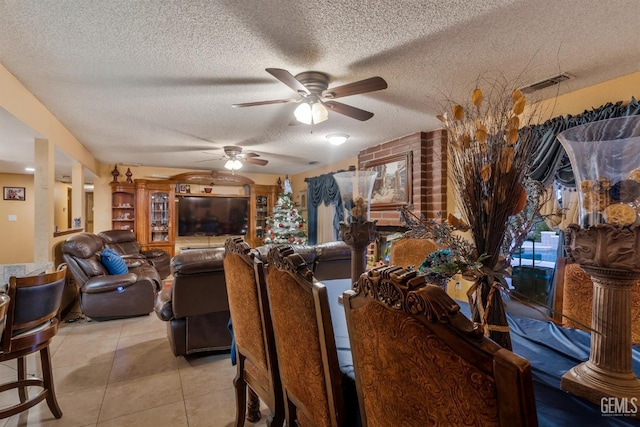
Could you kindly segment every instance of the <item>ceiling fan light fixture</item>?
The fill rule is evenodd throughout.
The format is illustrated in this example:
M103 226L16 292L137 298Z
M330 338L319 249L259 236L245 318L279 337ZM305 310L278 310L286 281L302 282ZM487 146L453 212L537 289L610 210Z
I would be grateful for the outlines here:
M225 163L224 167L227 169L232 171L240 169L242 166L242 162L236 159L230 159Z
M327 140L333 145L340 145L346 142L346 141L349 137L349 135L341 133L333 133L335 134L330 134L326 136Z
M295 109L294 113L295 119L304 124L308 124L308 125L312 124L313 119L311 106L307 102L303 102Z
M308 100L302 103L295 109L294 114L295 118L300 122L308 125L320 123L328 119L328 110L322 103L316 100Z
M320 102L316 102L311 105L311 111L314 125L327 120L328 118L328 111L324 105Z

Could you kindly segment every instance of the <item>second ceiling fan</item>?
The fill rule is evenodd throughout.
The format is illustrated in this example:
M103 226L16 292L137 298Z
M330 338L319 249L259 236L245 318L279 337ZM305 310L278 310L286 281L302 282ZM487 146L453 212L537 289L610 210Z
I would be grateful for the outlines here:
M334 100L338 98L381 90L388 87L386 81L380 77L374 77L332 88L328 88L329 78L327 74L314 71L300 73L295 76L283 69L273 68L266 68L267 72L298 93L299 98L273 100L236 104L232 106L238 108L272 104L295 103L300 103L293 114L300 123L311 124L316 124L328 119L328 111L333 111L361 121L365 121L373 117L373 113Z

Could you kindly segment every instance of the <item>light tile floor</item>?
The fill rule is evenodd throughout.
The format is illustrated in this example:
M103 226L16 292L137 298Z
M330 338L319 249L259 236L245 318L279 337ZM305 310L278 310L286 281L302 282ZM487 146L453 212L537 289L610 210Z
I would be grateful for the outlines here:
M229 354L208 354L186 357L176 357L172 354L166 335L166 323L160 320L153 313L147 316L99 322L91 321L62 322L57 335L51 345L54 380L57 398L64 415L57 421L44 401L29 410L7 419L0 420L0 426L85 426L230 427L234 425L235 403L233 384L236 369L230 364ZM0 383L16 378L16 362L0 362ZM4 407L18 402L17 391L13 390L0 394L0 405ZM42 372L33 355L28 357L28 373L33 374ZM256 424L246 422L245 426L266 426L267 409L263 406L263 418ZM77 317L77 313L71 313L66 319Z

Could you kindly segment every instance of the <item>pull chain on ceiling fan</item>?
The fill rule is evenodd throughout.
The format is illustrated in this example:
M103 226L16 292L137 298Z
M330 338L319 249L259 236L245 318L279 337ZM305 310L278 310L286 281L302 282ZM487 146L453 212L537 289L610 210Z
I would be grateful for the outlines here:
M327 74L314 71L304 72L294 76L289 72L283 69L273 68L266 68L267 72L298 93L300 99L285 99L234 104L233 107L238 108L262 105L290 103L300 103L294 113L297 120L305 124L316 124L327 120L329 110L361 121L365 121L373 117L373 113L337 101L333 99L381 90L388 87L386 81L380 77L374 77L328 89L329 78Z

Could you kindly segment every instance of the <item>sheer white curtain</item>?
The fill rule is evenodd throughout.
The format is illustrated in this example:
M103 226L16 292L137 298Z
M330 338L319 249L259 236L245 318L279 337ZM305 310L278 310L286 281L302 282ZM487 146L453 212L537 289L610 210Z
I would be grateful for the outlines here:
M317 209L317 243L323 243L337 240L333 226L335 211L335 204L326 205L322 202Z

